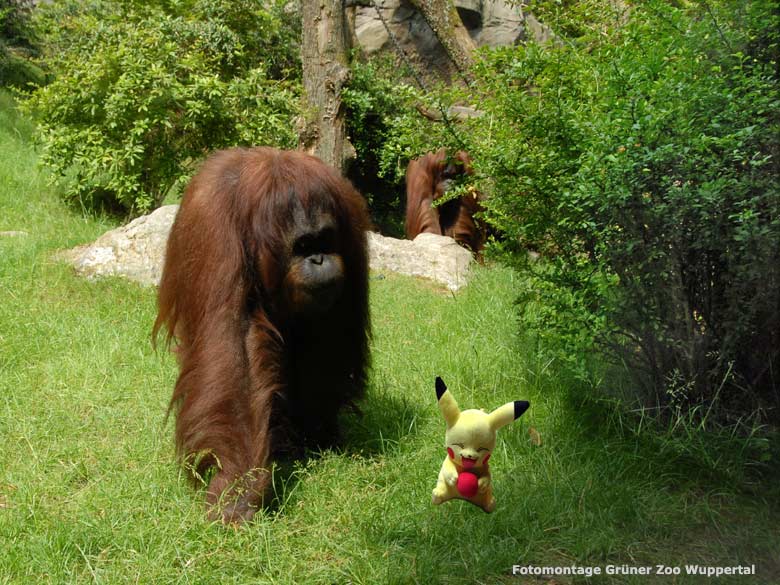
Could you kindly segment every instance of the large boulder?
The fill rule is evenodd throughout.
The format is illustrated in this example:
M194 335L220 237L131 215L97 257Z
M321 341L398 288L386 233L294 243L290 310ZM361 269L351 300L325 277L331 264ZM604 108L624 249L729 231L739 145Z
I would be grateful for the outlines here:
M77 274L90 278L109 276L121 276L145 285L156 285L160 281L168 235L178 209L178 205L167 205L159 208L152 213L138 218L126 225L107 232L91 244L80 246L61 255L73 264Z
M371 269L378 271L386 270L429 279L444 285L451 290L457 290L466 284L473 258L470 252L456 243L454 239L447 236L425 233L420 234L412 241L386 237L369 231L368 238Z
M178 208L175 204L159 208L149 215L141 217L122 227L109 231L91 244L81 246L59 255L72 264L79 275L89 278L108 276L121 276L144 285L158 285L161 277L167 238ZM386 270L430 279L456 291L465 284L472 258L469 252L455 243L452 238L431 234L421 234L413 241L385 237L376 233L368 232L368 241L371 269L379 271Z

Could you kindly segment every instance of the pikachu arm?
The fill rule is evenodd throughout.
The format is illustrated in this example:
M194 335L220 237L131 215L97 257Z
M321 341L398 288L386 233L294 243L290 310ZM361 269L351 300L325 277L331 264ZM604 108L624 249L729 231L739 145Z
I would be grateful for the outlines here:
M447 456L442 464L439 475L439 480L444 482L450 486L454 486L457 484L458 476L458 471L451 459Z
M489 470L485 470L484 474L479 478L478 483L478 492L483 493L490 487L491 483L491 476Z
M436 485L432 493L432 502L435 506L453 498L458 496L456 484L458 476L457 470L448 456L443 463L438 476Z

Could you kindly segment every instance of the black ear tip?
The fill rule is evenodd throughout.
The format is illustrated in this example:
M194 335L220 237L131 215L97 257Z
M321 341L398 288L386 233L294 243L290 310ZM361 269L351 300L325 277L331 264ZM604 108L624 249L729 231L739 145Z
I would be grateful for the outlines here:
M526 412L530 406L530 403L527 401L514 401L514 418L516 419Z
M436 390L437 400L440 400L443 394L447 391L447 388L441 377L436 376L435 385Z

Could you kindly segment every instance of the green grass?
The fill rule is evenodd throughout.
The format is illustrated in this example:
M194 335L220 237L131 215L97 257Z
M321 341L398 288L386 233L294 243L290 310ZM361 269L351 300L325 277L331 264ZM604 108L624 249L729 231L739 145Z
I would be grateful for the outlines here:
M155 311L155 292L117 279L92 282L76 278L68 267L51 259L54 251L90 241L112 226L109 220L82 217L61 204L37 168L28 124L11 114L11 102L2 98L0 117L0 231L23 230L27 236L0 236L0 583L540 583L549 581L510 576L512 564L554 565L757 564L758 578L720 578L719 583L780 583L777 486L765 480L725 473L703 458L676 456L672 442L650 433L633 434L614 424L615 416L576 399L588 390L524 336L514 305L519 275L503 268L480 269L467 289L453 296L421 281L388 274L371 281L373 371L362 417L348 415L345 447L282 466L275 478L277 501L251 524L235 530L206 522L202 492L192 487L174 460L171 425L165 422L166 405L177 373L173 358L152 351L149 335ZM442 374L462 407L492 408L512 399L530 399L531 409L521 420L501 430L493 462L497 509L491 516L458 500L433 508L429 499L443 455L444 424L436 408L433 378ZM554 583L685 583L703 580L650 576L582 579L558 577ZM541 447L528 439L531 426L541 435Z

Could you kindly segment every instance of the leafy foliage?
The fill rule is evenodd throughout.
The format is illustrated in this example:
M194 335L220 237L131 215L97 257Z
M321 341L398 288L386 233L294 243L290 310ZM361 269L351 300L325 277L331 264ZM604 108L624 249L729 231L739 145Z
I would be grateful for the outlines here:
M491 208L493 220L514 239L556 257L554 278L579 294L589 313L607 316L612 335L603 339L627 365L657 405L685 408L719 401L726 411L738 412L757 407L776 407L780 361L780 127L777 68L778 50L776 2L722 2L679 8L652 1L637 4L607 33L552 46L511 49L489 55L478 73L489 92L488 109L497 116L492 135L474 140L487 164L482 168L497 184ZM604 279L615 281L615 287L603 288Z
M271 144L289 147L294 141L292 118L296 113L298 67L291 44L290 28L280 2L262 10L250 1L204 0L186 3L171 2L159 9L155 3L135 2L127 5L99 1L83 6L69 3L53 6L41 26L51 40L49 61L58 74L54 82L32 95L27 107L38 115L44 149L43 162L63 181L66 198L88 208L102 207L135 214L159 205L168 193L187 178L193 166L208 150L240 144Z

